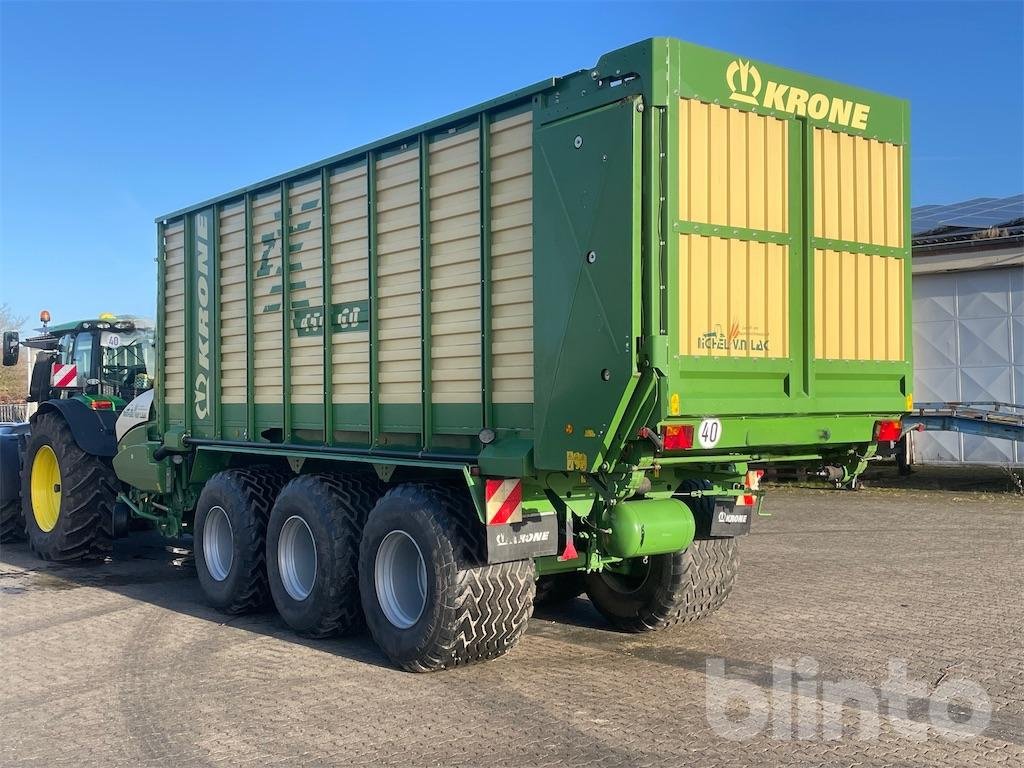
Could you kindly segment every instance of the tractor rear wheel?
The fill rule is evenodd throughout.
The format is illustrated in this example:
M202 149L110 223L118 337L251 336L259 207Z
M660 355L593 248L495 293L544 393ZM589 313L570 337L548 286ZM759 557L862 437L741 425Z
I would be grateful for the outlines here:
M110 553L112 546L111 523L118 481L109 461L85 452L77 444L66 421L59 414L50 412L35 417L27 444L22 473L22 499L25 527L31 548L42 559L61 562L104 557Z
M429 672L494 658L507 653L523 635L532 612L535 587L533 560L524 560L495 564L480 564L479 521L464 488L437 484L411 484L394 487L375 505L363 532L359 562L360 595L368 629L380 648L392 661L408 671Z

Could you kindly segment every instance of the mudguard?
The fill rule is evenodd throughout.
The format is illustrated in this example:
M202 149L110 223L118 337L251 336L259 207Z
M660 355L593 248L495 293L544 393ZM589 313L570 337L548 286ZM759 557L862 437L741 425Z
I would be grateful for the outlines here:
M60 413L68 424L77 445L88 454L103 457L113 457L116 453L115 425L119 412L93 410L80 400L72 399L54 399L41 404L35 416L51 412Z
M20 470L25 437L29 432L31 425L27 422L21 423L0 425L0 507L18 498L20 494Z

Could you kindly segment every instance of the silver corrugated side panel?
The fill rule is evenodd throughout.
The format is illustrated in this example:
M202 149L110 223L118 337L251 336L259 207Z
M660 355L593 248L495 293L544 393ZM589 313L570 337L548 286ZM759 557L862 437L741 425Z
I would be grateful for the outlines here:
M1006 268L957 271L946 273L915 274L913 278L913 316L915 383L914 395L917 402L947 401L997 401L1007 403L1024 403L1024 268L1014 266ZM915 460L921 463L1015 464L1024 466L1024 443L950 432L915 433Z

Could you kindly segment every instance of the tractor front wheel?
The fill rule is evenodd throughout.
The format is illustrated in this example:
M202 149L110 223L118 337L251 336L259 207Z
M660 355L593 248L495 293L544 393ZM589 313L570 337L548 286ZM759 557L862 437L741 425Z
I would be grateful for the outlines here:
M42 559L63 562L104 557L110 553L112 545L111 525L112 511L116 496L117 481L112 467L103 459L85 452L77 444L66 421L58 413L44 413L35 419L28 442L22 472L22 499L25 528L32 550Z

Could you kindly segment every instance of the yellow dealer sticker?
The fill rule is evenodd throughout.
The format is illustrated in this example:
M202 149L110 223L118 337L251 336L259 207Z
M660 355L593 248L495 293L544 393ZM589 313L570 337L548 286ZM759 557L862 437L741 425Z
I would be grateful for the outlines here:
M582 452L566 451L566 469L569 471L587 471L589 468L589 463L586 454Z

